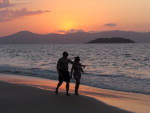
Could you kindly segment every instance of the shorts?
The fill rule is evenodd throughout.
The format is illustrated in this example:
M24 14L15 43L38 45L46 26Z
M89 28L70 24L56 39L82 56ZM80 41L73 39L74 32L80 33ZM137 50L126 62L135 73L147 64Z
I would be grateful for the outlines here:
M73 75L75 80L80 80L81 78L81 72L77 71L74 71Z
M59 82L64 82L62 81L69 82L70 82L70 78L69 71L65 71L61 70L60 72L59 70Z

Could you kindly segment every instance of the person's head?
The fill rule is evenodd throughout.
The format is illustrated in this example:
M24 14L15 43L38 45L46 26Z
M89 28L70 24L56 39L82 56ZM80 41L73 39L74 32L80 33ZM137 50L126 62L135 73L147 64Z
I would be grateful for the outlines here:
M79 56L75 57L75 61L74 59L75 62L80 62L80 57Z
M63 53L63 57L66 58L68 57L68 52L64 51Z

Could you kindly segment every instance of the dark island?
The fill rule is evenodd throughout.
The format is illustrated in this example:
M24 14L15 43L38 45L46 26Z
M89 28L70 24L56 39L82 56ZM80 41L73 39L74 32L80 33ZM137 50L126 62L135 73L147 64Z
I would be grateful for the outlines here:
M88 43L136 43L132 40L119 37L113 37L111 38L98 38L94 40L87 42Z

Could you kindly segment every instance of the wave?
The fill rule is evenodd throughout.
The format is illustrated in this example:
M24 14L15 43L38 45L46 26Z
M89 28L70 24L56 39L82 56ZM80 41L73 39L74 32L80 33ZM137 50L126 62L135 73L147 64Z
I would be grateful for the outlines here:
M12 66L8 65L0 65L0 73L14 74L19 75L31 76L43 78L52 79L57 79L57 75L56 77L57 72L50 70L43 69L37 68L31 68L17 67Z
M81 84L91 86L99 88L115 90L119 91L132 92L146 94L150 94L150 79L144 78L136 78L124 75L107 75L87 73L82 75ZM39 68L33 68L17 67L9 65L0 65L0 73L14 74L19 75L31 76L43 78L57 80L58 78L58 73L56 71L43 69ZM71 82L74 82L74 80L71 80Z

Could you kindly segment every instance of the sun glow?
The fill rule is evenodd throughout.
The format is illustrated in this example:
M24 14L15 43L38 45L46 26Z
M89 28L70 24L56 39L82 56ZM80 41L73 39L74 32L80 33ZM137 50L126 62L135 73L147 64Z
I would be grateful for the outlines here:
M66 21L64 22L63 22L61 26L63 30L65 30L68 31L66 30L74 29L76 26L75 22L71 21Z
M60 30L64 30L67 31L71 29L75 29L77 26L77 22L73 17L75 16L66 15L64 14L61 19L59 17L58 24Z

